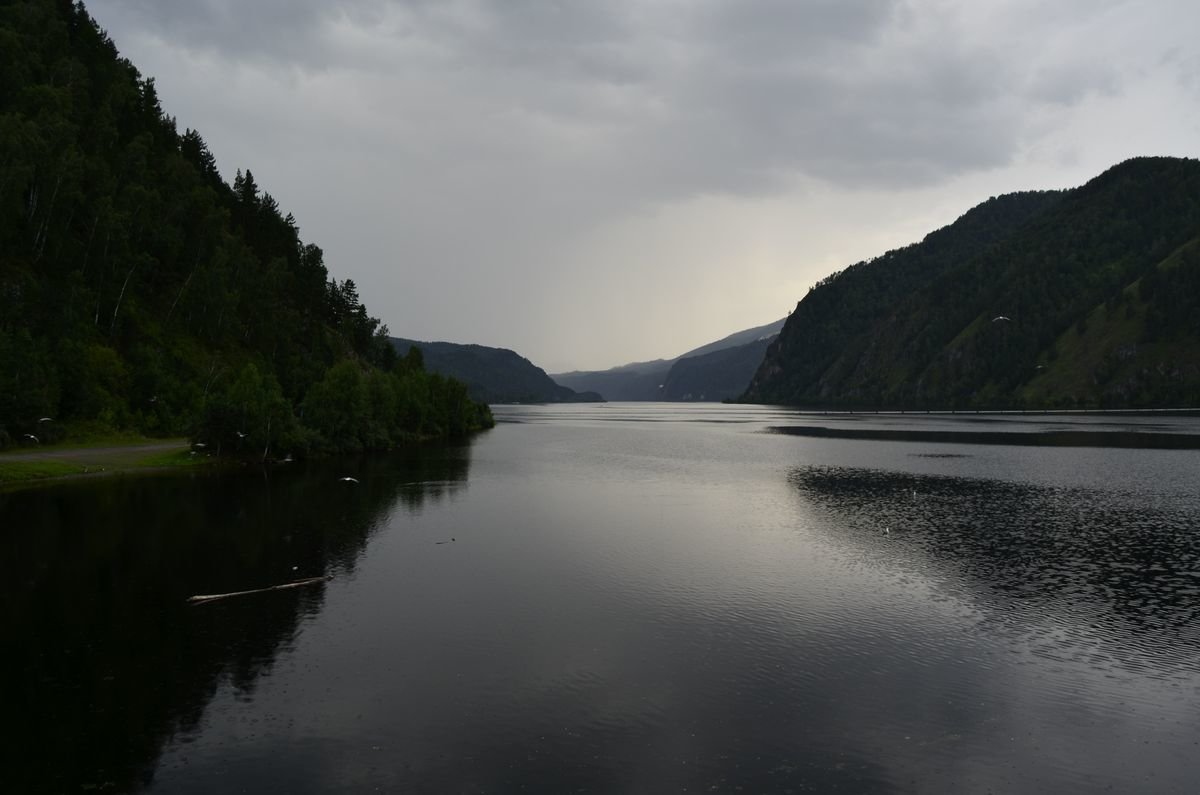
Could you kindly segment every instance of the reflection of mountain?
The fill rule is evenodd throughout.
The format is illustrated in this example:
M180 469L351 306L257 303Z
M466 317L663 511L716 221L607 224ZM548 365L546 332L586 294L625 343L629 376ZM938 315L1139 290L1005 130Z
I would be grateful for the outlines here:
M791 473L791 481L809 501L838 515L838 525L855 534L856 543L885 545L888 566L916 566L945 587L968 590L970 601L1009 629L1031 637L1036 652L1048 655L1087 654L1093 665L1136 667L1142 655L1154 655L1155 668L1196 673L1200 636L1196 629L1196 572L1200 571L1200 548L1194 538L1195 506L1164 501L1150 502L1143 495L998 481L853 469L802 468Z
M354 568L369 536L398 503L410 512L451 496L466 484L470 449L437 446L390 456L327 462L303 468L196 477L153 477L99 481L0 495L1 551L11 576L0 585L0 628L7 642L0 668L8 693L5 718L10 737L4 748L6 792L129 792L150 781L161 748L175 733L193 728L222 681L248 693L297 634L301 617L321 608L323 586L246 597L202 606L187 606L187 596L252 588L325 573L337 576ZM356 485L336 480L348 473L361 481Z
M1038 429L1006 430L969 430L913 427L897 428L864 427L852 428L809 425L773 426L769 428L771 432L802 437L986 445L1008 445L1046 447L1092 447L1191 450L1200 449L1200 434L1169 432L1123 428L1119 430L1070 427L1065 423L1058 427L1042 427Z

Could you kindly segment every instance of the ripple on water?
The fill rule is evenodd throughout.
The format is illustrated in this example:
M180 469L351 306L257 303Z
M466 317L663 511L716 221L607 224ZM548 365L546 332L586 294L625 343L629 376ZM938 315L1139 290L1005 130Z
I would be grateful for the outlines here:
M880 539L880 528L889 528L887 556L895 571L911 570L982 609L984 628L1011 637L1042 658L1167 677L1200 673L1200 635L1197 631L1200 549L1194 530L1194 507L1166 500L1153 505L1121 492L1034 485L993 480L895 473L874 470L809 467L793 470L790 480L805 498L838 518L826 530L853 539Z

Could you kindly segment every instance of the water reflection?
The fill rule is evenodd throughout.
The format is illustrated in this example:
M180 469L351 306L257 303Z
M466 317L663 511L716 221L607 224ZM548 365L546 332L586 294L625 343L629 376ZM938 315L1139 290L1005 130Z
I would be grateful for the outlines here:
M248 697L280 651L293 643L304 616L320 609L325 585L270 593L199 606L186 605L187 596L263 587L302 577L351 575L371 533L397 509L416 514L466 487L470 459L467 447L435 447L401 454L282 468L265 475L251 472L111 479L0 494L0 549L7 571L0 588L0 633L15 642L0 659L0 674L6 690L5 790L15 792L129 792L149 783L160 750L171 737L195 727L215 690L226 681ZM350 474L358 484L337 480Z
M1158 676L1191 676L1200 670L1200 632L1196 623L1200 590L1200 542L1195 535L1196 506L1189 501L1129 493L1117 487L1101 490L847 468L806 467L792 471L791 481L810 503L837 516L827 531L843 535L843 540L874 549L892 568L917 572L980 608L993 628L1030 643L1035 654L1056 659L1073 659L1103 670L1142 671L1152 668Z
M1054 428L1049 429L993 430L934 429L919 427L897 428L868 427L864 428L804 425L769 427L770 432L801 437L978 445L1011 445L1045 447L1089 447L1139 449L1200 450L1200 435L1174 432L1168 427L1161 432L1152 430L1150 424L1138 429L1104 430L1101 423L1093 423L1085 430ZM970 423L996 423L1013 421L989 418L960 421L965 427ZM844 418L843 422L852 422L859 418Z
M506 412L525 421L501 426L475 441L468 494L465 450L339 463L296 472L88 484L0 498L4 558L20 581L4 584L3 627L19 646L5 662L7 681L28 684L11 716L7 785L13 791L295 792L624 791L1020 792L1191 791L1195 778L1197 650L1190 579L1199 568L1187 525L1200 515L1193 453L1070 448L982 447L785 438L756 431L789 420L773 409L710 407L514 407ZM188 609L185 597L329 572L336 578L323 590L280 592ZM904 418L854 422L899 427Z

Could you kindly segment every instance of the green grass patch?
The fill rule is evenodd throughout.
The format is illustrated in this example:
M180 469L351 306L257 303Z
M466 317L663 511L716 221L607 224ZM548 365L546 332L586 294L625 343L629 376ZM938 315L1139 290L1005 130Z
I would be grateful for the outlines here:
M0 484L7 483L16 483L84 474L86 469L84 465L73 462L55 461L0 461Z
M107 441L90 445L25 448L0 454L0 485L15 484L69 477L87 477L126 472L188 468L213 464L216 459L202 455L193 455L185 439L153 440L138 439L116 444L110 436ZM146 450L147 445L155 445L156 449Z
M24 446L20 449L27 452L33 449L42 449L48 450L103 447L145 444L159 441L131 431L118 431L96 423L72 424L46 430L50 433L42 432L40 445L36 448Z
M213 463L217 460L203 455L193 454L190 450L182 449L151 454L140 459L132 465L138 468L172 468L200 466Z

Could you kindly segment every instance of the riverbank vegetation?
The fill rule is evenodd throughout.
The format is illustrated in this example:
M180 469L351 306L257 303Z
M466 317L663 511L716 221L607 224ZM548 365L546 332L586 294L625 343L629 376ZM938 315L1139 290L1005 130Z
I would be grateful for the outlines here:
M160 103L153 79L141 76L80 4L56 0L0 1L0 320L0 448L55 440L81 422L112 431L160 436L187 435L212 450L254 457L388 448L416 438L458 435L492 424L488 407L470 400L462 384L425 371L419 354L399 355L388 341L388 328L366 311L353 282L330 277L321 248L301 240L298 224L245 169L227 184L199 132L179 129Z

